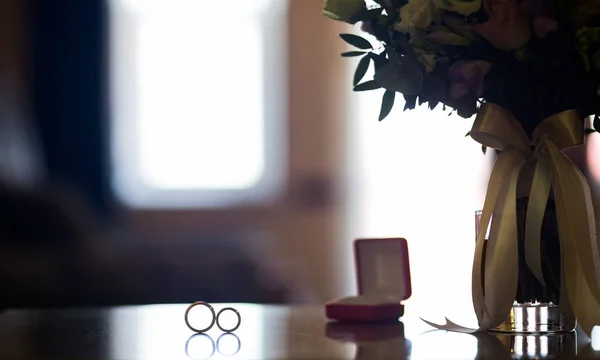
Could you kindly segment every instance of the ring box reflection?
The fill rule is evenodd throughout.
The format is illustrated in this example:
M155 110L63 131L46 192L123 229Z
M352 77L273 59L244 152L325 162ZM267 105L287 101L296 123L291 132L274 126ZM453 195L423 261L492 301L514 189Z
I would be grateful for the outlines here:
M396 321L376 324L343 322L330 322L326 324L326 336L331 339L342 342L349 343L355 343L357 347L355 359L367 359L371 360L384 359L402 359L407 358L410 354L410 342L404 338L404 323Z
M344 321L373 322L398 320L404 313L404 306L402 302L410 297L412 291L407 240L400 238L387 238L385 239L359 239L354 242L355 266L359 295L342 298L328 302L325 306L326 317L330 319Z

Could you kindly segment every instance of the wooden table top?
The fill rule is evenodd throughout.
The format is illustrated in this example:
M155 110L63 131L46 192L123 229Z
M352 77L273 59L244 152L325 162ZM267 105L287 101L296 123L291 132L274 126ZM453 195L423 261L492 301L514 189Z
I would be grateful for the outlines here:
M358 325L326 322L322 307L239 304L213 304L216 311L228 306L236 307L242 316L241 326L232 334L224 334L215 326L204 335L196 335L185 326L184 315L187 305L155 305L89 309L9 310L0 313L0 359L145 359L311 359L473 359L550 358L560 354L562 358L600 358L600 345L576 333L548 336L506 336L487 334L472 335L434 331L419 319L407 316L397 323L384 325ZM195 322L203 313L191 313ZM225 312L222 319L225 327L229 320Z

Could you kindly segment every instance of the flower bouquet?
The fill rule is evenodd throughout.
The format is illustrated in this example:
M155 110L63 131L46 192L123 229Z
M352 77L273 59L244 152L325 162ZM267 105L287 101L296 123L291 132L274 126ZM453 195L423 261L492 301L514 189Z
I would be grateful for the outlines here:
M386 119L393 107L397 96L404 96L404 111L426 103L430 110L440 106L465 118L476 117L469 135L486 149L491 147L499 152L491 175L478 233L473 269L473 300L479 324L479 329L466 329L450 322L442 328L467 331L490 330L512 321L515 330L514 306L548 304L561 312L563 324L552 324L552 319L534 329L522 325L521 331L571 330L576 322L563 320L576 317L583 329L589 332L595 326L600 324L600 255L589 186L582 174L563 152L567 149L582 145L586 134L600 129L600 0L374 0L326 0L323 12L326 17L352 24L361 23L361 29L378 41L352 34L342 34L341 38L356 49L343 53L343 57L360 58L352 81L356 92L382 89L383 96L378 120ZM585 118L593 118L593 127L585 128ZM373 79L364 79L372 65L374 69ZM527 196L520 198L516 196L524 186Z

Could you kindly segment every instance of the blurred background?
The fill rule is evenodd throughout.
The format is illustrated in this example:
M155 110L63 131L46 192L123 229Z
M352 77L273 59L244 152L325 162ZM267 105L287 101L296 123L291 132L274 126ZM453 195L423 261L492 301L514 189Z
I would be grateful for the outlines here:
M439 108L402 112L403 104L398 100L393 115L377 123L382 91L352 94L351 81L356 62L338 56L347 49L337 34L360 30L321 17L322 0L235 0L226 2L203 0L1 0L0 13L0 306L80 306L126 304L188 303L200 299L211 302L318 303L356 293L351 241L360 237L406 237L409 241L414 295L407 303L418 315L441 314L456 316L471 313L470 274L474 241L474 214L482 205L493 157L465 135L472 123ZM589 177L600 183L600 162L589 160ZM589 136L588 154L599 150L597 135Z

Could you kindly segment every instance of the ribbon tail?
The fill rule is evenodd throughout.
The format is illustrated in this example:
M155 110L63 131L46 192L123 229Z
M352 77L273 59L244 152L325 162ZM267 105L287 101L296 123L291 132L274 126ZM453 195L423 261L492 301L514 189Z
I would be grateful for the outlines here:
M584 331L590 334L593 327L600 324L600 260L599 246L595 231L595 222L590 190L585 178L581 173L562 153L554 143L547 141L547 145L554 163L555 173L554 189L557 207L557 216L563 259L564 279L572 309Z
M547 141L547 145L553 160L556 174L555 185L555 197L557 201L557 213L561 246L563 241L573 246L574 255L585 277L589 287L597 301L600 302L600 252L596 234L595 221L590 189L586 179L570 160L566 158L554 143Z
M492 214L497 206L498 199L501 195L513 171L518 164L523 159L523 155L515 149L511 148L500 153L494 165L490 178L479 226L474 257L472 276L472 295L475 312L480 326L484 326L490 328L490 324L485 323L489 317L485 315L487 312L484 299L484 271L483 267L485 238L492 216Z
M589 286L575 253L574 245L567 242L562 242L563 254L563 284L561 284L561 290L560 307L566 319L576 318L582 330L589 336L591 336L593 328L600 325L600 302L598 302Z
M525 233L525 257L527 265L539 282L545 287L546 285L543 275L542 269L541 252L541 233L544 216L552 184L553 176L553 168L551 160L548 156L541 154L538 158L531 188L530 195L527 207Z
M565 324L567 328L575 328L576 324L576 317L573 311L573 307L569 298L569 293L567 287L566 272L565 270L568 265L565 263L564 251L561 255L561 278L559 300L559 308L563 316L565 321L569 322Z
M447 318L445 318L446 324L443 325L434 323L429 321L422 318L420 318L421 320L430 326L431 326L439 330L452 331L466 333L474 333L480 331L480 329L477 329L469 328L458 325Z
M518 260L516 198L517 182L520 171L526 160L522 159L512 168L507 185L498 201L492 222L492 230L490 234L485 262L484 285L484 301L489 317L483 325L487 329L496 327L505 321L515 300L518 283Z
M576 282L576 299L572 305L578 320L581 328L587 335L591 337L594 326L600 326L600 302L596 300L593 294L593 290L589 286L582 269L580 266L576 266L574 270L576 273L577 284Z

